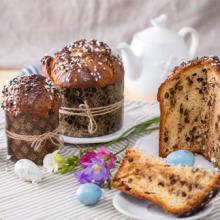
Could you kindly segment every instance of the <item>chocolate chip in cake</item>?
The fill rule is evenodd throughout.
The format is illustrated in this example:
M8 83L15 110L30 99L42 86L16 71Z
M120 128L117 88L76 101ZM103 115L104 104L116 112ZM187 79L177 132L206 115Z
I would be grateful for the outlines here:
M189 76L187 77L186 77L188 84L190 87L193 83L193 81Z
M187 194L183 191L182 194L183 197L186 197Z
M133 157L128 157L128 161L130 162L133 162Z
M180 182L182 186L187 184L187 181L185 180L181 180Z
M164 137L164 142L166 142L170 139L168 137Z
M160 186L164 187L164 182L160 182L159 181L158 186Z
M186 136L186 140L187 142L190 141L190 137L188 136Z
M173 95L175 94L175 91L172 87L170 90L170 94Z
M189 123L189 121L190 123L189 118L185 118L184 121L185 123Z
M145 191L147 192L143 192L146 194L155 194L157 193L151 192Z
M192 191L192 187L193 189L192 184L188 184L187 186L188 186L189 191Z
M180 110L179 111L181 115L183 112L183 106L181 102L180 106Z
M169 94L167 91L164 96L167 100L168 99L170 95Z
M176 143L174 146L173 144L173 148L175 151L178 147L178 145Z
M128 179L128 183L130 183L134 180L131 178L130 178Z
M181 91L182 91L183 87L184 86L178 86L178 90Z
M198 128L195 126L193 126L192 130L193 134L196 130Z
M209 71L205 68L201 70L203 71L201 72L207 73Z
M198 83L199 82L202 82L204 79L201 77L197 78Z
M185 108L184 114L185 116L188 115L189 111L186 109Z
M129 186L125 185L125 189L126 191L130 191L131 189Z

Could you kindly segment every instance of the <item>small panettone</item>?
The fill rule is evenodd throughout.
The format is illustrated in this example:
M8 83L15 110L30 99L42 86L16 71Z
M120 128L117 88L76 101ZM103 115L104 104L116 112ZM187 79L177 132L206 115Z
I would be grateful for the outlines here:
M173 72L164 83L160 86L158 94L158 100L160 103L161 118L160 119L160 156L166 157L171 152L178 149L185 149L193 152L202 154L220 167L220 61L219 57L213 56L215 57L204 57L193 60L186 63L182 63L180 66L175 68Z
M45 56L42 60L43 73L57 85L62 89L62 106L60 110L60 132L65 135L77 137L92 137L105 135L116 131L120 129L122 125L123 113L124 74L124 70L121 60L118 56L112 54L111 50L105 43L94 40L79 40L68 46L66 46L60 51L55 53L53 57L49 56Z
M38 164L42 164L45 155L52 152L57 149L57 145L58 137L53 132L58 128L59 122L59 109L61 105L61 98L59 89L54 86L50 80L41 75L30 75L32 76L17 77L10 81L8 85L4 86L3 93L4 100L3 103L3 109L5 110L7 143L8 147L8 154L14 162L15 161L25 158L33 161ZM40 136L41 135L40 139L36 142L40 146L33 146L33 140ZM55 135L50 139L51 135ZM45 138L45 134L48 136Z
M157 205L161 206L166 211L181 217L193 215L204 208L207 204L219 191L220 172L213 173L202 169L180 166L173 166L166 163L160 158L156 158L149 155L145 155L137 149L132 148L127 150L116 175L114 177L112 183L113 187L129 195L139 198L148 200Z

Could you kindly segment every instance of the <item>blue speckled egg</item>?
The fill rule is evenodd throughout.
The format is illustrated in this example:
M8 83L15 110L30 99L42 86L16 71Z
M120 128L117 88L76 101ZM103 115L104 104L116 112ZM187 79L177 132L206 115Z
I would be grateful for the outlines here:
M98 202L102 195L102 189L98 186L96 184L90 183L86 183L82 185L78 188L78 189L76 193L78 201L84 205L86 205L87 206L96 204Z
M175 151L169 154L166 159L166 162L170 164L180 165L184 165L193 166L195 161L195 157L194 157L193 153L187 150L179 150Z
M37 67L33 65L30 65L21 69L20 74L22 76L27 76L35 74L40 74L41 71L40 68Z

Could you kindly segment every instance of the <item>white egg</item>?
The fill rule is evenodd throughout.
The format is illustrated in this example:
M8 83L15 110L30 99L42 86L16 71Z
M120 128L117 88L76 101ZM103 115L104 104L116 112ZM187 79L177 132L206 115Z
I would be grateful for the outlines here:
M30 182L34 183L38 183L42 181L43 175L43 174L38 166L33 162L27 159L22 159L16 162L14 170L15 170L15 173L21 180Z

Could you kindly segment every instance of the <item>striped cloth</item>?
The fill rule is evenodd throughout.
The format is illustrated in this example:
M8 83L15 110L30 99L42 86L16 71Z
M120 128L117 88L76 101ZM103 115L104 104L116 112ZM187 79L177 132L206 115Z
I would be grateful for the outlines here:
M114 220L127 220L128 218L117 211L112 204L112 199L116 192L117 191L105 189L104 197L94 207L86 207L78 203L76 199L76 191L79 185L76 180L73 173L68 173L64 175L57 174L53 175L45 174L44 181L39 184L33 184L20 181L14 174L14 164L5 160L7 152L4 131L4 121L3 112L0 111L0 158L0 219L3 220L72 220L70 219L79 220ZM130 101L126 101L125 110L135 114L142 109L146 119L147 119L158 113L158 106L155 102L147 103ZM126 140L122 140L109 148L114 152L118 151L129 142L131 146L135 144L136 140L141 136L137 135ZM205 219L209 220L220 219L220 196L215 201L215 208L211 215ZM63 147L62 154L65 156L78 153L80 145L68 146ZM122 157L123 153L118 156Z

